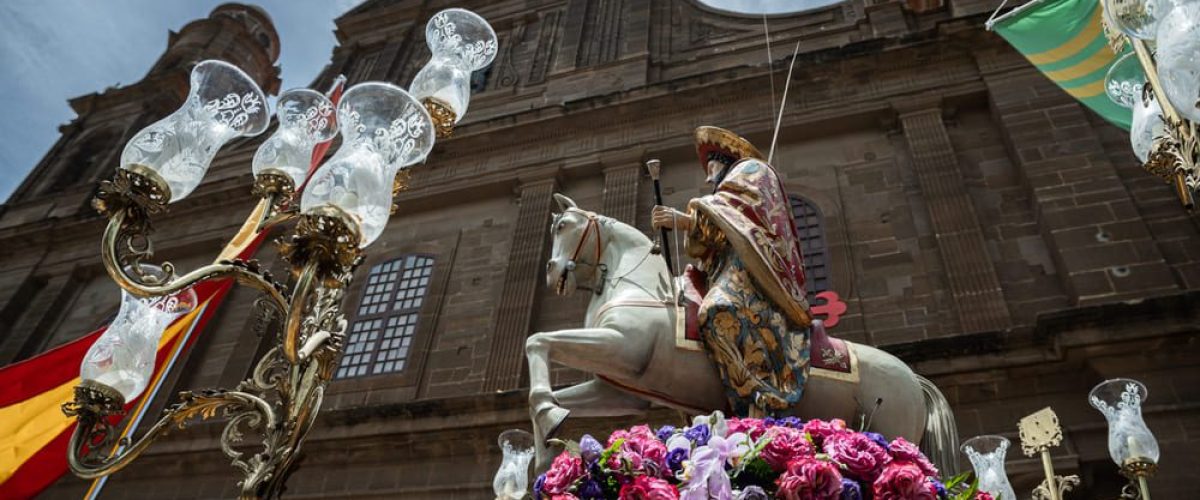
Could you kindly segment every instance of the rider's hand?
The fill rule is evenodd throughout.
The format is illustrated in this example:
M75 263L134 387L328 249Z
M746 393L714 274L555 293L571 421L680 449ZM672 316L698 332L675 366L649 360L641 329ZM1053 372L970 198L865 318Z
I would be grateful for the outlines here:
M685 231L691 228L692 224L692 219L689 215L669 207L661 206L655 206L652 212L652 226L657 229L671 229Z

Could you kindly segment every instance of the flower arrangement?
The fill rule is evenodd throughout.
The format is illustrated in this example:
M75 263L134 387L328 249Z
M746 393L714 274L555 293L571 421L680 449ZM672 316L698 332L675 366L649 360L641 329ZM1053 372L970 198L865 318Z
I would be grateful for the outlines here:
M823 420L726 418L720 412L695 418L689 428L665 426L654 431L644 424L613 432L604 445L588 434L578 442L565 443L567 449L555 458L549 470L536 479L533 495L536 500L590 500L595 499L650 500L684 499L763 500L773 497L790 500L992 500L986 493L976 493L974 486L965 484L966 473L943 484L934 465L913 444L899 437L889 442L881 434L852 431L841 419Z

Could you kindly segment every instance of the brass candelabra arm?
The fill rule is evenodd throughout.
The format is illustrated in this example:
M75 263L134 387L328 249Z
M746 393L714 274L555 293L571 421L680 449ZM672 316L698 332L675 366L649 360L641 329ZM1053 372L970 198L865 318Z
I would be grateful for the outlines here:
M155 276L142 270L143 260L153 255L152 246L145 232L138 233L138 229L146 227L142 221L127 223L128 217L137 215L135 210L123 210L111 216L101 244L102 261L109 275L122 289L136 296L150 298L174 294L200 282L221 277L235 277L239 283L245 284L264 292L280 310L287 310L289 304L283 285L275 281L269 272L260 269L256 261L225 260L196 269L182 276L176 276L173 265L168 262L160 263L163 276Z
M339 320L345 326L339 309L341 297L350 281L353 271L362 260L360 245L361 235L358 224L348 213L332 205L322 205L300 216L295 232L291 238L281 243L280 254L292 264L297 274L290 305L285 320L280 344L282 356L294 365L302 361L302 347L319 329L329 331L337 328ZM303 350L311 353L316 346Z
M259 270L257 263L230 259L200 268L182 276L176 276L174 266L166 261L157 266L163 272L148 272L142 263L153 256L152 229L150 215L164 212L171 195L169 185L155 171L135 165L129 168L119 168L112 181L103 181L92 204L95 208L109 219L101 244L102 261L109 275L121 288L138 297L158 297L176 293L199 282L220 277L233 276L240 282L265 292L279 310L287 310L288 301L283 286L275 281L268 272Z
M63 405L64 413L77 419L77 425L71 439L68 458L70 468L79 478L90 479L109 475L126 467L153 443L174 428L185 428L190 421L197 417L204 420L219 417L228 419L222 438L222 449L248 477L261 473L260 469L267 469L271 450L269 438L264 440L266 450L248 460L242 460L242 452L233 449L233 445L241 441L241 427L256 429L268 436L280 430L275 411L267 401L253 394L237 391L202 391L198 393L186 392L181 394L182 401L166 410L161 418L137 441L131 443L128 438L115 440L118 430L115 424L123 413L123 401L120 395L104 388L85 383L76 388L75 400Z

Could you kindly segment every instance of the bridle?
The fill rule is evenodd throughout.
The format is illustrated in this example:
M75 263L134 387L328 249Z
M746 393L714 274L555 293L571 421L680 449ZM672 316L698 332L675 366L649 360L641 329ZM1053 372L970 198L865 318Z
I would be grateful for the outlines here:
M585 247L589 235L595 232L595 252L593 264L581 263L599 269L602 273L605 272L601 263L603 250L599 218L596 213L576 208L568 208L563 211L564 216L567 212L574 212L587 216L587 221L582 234L575 248L560 275L557 286L560 290L565 284L569 273L573 272L580 263L578 260ZM601 286L595 288L598 294L602 286L603 277L600 276Z

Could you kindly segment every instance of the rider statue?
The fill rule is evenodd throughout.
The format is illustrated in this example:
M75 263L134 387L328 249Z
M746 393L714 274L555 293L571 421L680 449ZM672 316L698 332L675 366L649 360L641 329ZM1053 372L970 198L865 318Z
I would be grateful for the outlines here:
M685 276L701 295L697 317L699 334L710 358L716 363L732 410L739 416L782 416L801 399L809 370L809 344L811 317L806 298L801 251L789 200L776 172L750 142L726 130L707 126L698 128L695 133L698 156L706 174L706 182L714 187L712 194L689 200L686 214L662 205L652 209L653 226L686 232L686 253L698 261L698 267L689 266Z

